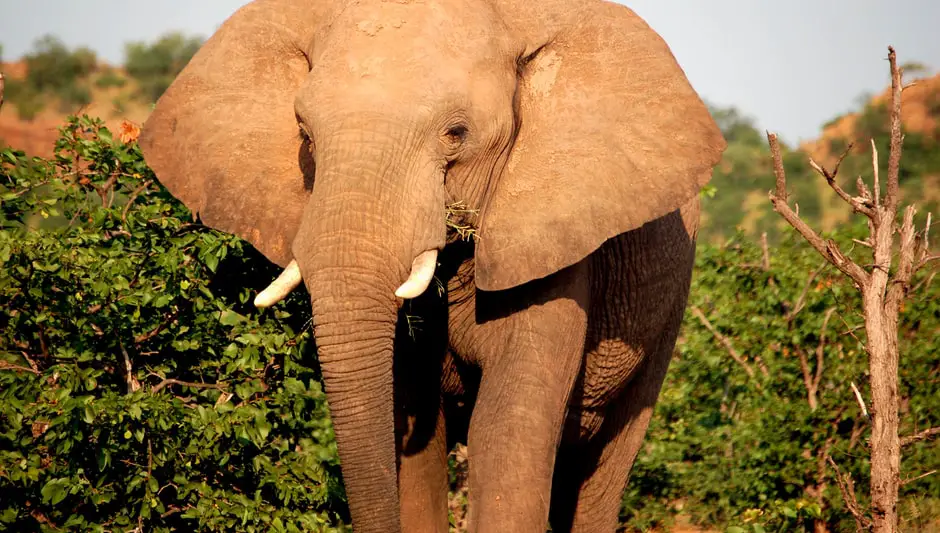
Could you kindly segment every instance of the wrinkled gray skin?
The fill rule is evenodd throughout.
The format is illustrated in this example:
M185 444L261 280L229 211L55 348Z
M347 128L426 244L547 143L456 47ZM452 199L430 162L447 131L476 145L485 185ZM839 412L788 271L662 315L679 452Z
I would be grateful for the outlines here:
M724 139L662 40L626 7L595 0L315 0L257 0L239 11L209 40L157 104L139 142L158 178L208 224L244 237L279 266L296 260L311 299L316 339L355 530L359 532L446 532L446 452L455 440L469 443L470 530L477 532L543 532L550 518L554 531L614 532L621 496L663 380L687 298L699 215L697 196L724 148ZM432 288L410 302L408 312L425 320L414 340L406 334L396 290L409 276L413 259L439 250L437 276L447 288L443 298ZM476 210L477 243L446 242L444 205L459 200Z

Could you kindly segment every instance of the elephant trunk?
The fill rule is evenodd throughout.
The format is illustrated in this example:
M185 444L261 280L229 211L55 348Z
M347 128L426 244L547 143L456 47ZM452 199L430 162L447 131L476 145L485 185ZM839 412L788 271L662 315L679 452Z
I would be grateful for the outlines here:
M443 186L436 191L430 174L420 177L400 154L405 151L370 143L345 147L340 154L323 147L317 153L318 169L311 198L292 248L311 299L318 354L330 408L354 527L361 532L394 532L400 530L395 436L393 376L393 345L401 297L415 297L426 289L436 265L436 250L444 245Z

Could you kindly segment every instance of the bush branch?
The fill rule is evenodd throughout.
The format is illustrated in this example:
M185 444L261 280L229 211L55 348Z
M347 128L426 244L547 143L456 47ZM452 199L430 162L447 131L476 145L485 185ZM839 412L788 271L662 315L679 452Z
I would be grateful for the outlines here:
M225 389L224 384L216 383L210 383L188 382L170 378L166 378L151 389L151 394L155 394L164 388L173 385L204 389L213 388L222 391Z
M869 530L871 526L871 522L864 514L859 506L855 492L854 482L850 474L843 474L831 456L827 456L827 460L835 472L835 477L840 489L842 496L847 508L855 520L856 524L856 532L860 533Z
M691 306L690 310L700 322L715 338L725 349L735 362L741 366L752 380L756 377L754 369L740 354L734 347L731 341L717 330L704 314L698 306ZM755 381L757 387L760 388L760 383Z

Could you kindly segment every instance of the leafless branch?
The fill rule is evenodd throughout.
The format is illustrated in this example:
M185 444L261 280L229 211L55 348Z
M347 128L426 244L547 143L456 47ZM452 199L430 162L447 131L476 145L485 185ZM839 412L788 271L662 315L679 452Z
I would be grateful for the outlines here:
M801 347L796 347L796 351L798 356L805 386L807 390L807 398L810 409L814 411L817 407L817 403L816 390L814 389L807 354Z
M916 209L910 204L905 210L900 231L899 259L896 273L891 281L891 285L887 292L886 305L892 308L897 309L909 291L915 266L914 261L917 246L913 220Z
M142 191L146 189L152 182L152 180L147 180L132 192L127 201L123 209L121 218L123 222L126 222L127 215L129 211L136 199Z
M824 316L823 323L820 329L819 341L815 351L816 365L815 371L810 371L807 353L801 348L797 347L797 353L799 358L805 386L807 391L807 399L811 410L815 410L818 405L818 389L821 382L824 366L824 347L826 343L826 332L830 318L837 308L831 307L826 312Z
M920 282L911 289L911 292L915 292L919 290L923 287L929 287L936 276L937 272L935 271L930 273L928 277Z
M868 273L850 259L844 255L835 242L831 240L824 240L811 228L790 208L786 201L786 176L784 171L779 143L776 134L768 133L768 138L774 163L776 183L776 192L770 194L770 198L775 210L811 244L822 256L848 276L861 288L868 283Z
M176 385L195 388L201 388L203 389L212 388L220 390L224 390L224 384L218 383L205 383L181 381L176 379L168 378L154 386L151 390L151 394L155 394L167 386Z
M846 192L837 182L837 177L838 167L849 151L853 147L850 145L848 149L844 152L837 163L836 168L831 172L818 164L811 158L809 162L812 168L826 179L827 183L836 193L841 198L853 208L856 212L861 213L869 217L873 217L875 213L873 209L873 203L870 198L865 198L864 195L859 197L853 197Z
M2 72L0 72L0 110L2 110L3 103L4 101L4 97L5 81Z
M905 479L900 482L900 485L903 486L934 474L938 471L935 469L930 471L929 471L912 478Z
M786 320L789 324L804 307L806 298L808 294L809 290L817 276L828 266L829 262L825 258L818 268L811 272L793 308L786 317Z
M174 312L169 314L163 322L149 332L136 336L134 340L135 344L140 344L156 336L170 324L178 318L184 308L180 305Z
M36 369L20 365L18 365L4 361L0 361L0 370L12 370L26 372L31 373L36 375L40 375L42 373Z
M119 347L122 353L125 365L126 381L127 383L128 393L134 392L140 389L140 384L133 375L133 367L129 355L120 338L118 338Z
M847 508L855 520L857 533L863 532L869 530L871 526L871 522L864 514L859 506L855 492L854 482L850 474L843 474L831 456L826 459L835 471L835 477L840 489L842 496Z
M881 196L880 176L878 152L876 144L873 138L870 140L872 152L873 182L874 204L880 207L881 203L880 194ZM860 177L858 181L862 181Z
M888 172L885 197L885 207L888 211L895 212L900 198L899 189L899 172L902 150L901 113L902 99L901 95L903 86L901 78L901 72L897 65L895 49L889 45L889 61L891 78L890 138Z
M851 388L859 405L863 415L867 418L869 418L869 414L866 405L860 392L854 382L850 382Z
M762 259L762 267L765 272L770 270L770 256L768 242L767 232L762 232L761 237Z
M752 366L740 354L734 347L731 341L727 337L720 333L697 306L690 306L691 311L705 328L709 330L715 338L725 349L735 362L741 366L752 380L755 378L755 372ZM757 387L760 388L760 383L755 380Z
M919 441L926 440L932 437L940 434L940 426L936 427L932 427L913 434L900 439L900 445L904 447Z

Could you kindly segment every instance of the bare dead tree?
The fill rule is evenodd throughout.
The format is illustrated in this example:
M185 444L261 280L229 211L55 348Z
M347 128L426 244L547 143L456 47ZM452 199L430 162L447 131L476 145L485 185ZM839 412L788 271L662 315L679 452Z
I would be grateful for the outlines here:
M871 190L860 177L856 182L858 196L849 195L837 182L838 168L850 150L844 153L831 172L810 158L810 163L842 200L868 219L869 237L856 243L871 249L873 262L862 267L844 253L835 241L822 239L788 204L785 173L779 143L775 134L767 133L773 159L776 187L769 195L774 208L811 245L831 264L852 280L861 294L870 374L872 430L870 444L871 459L870 488L871 504L870 519L858 504L851 478L843 475L830 456L829 462L833 467L848 509L854 517L859 531L871 529L877 533L895 533L898 525L897 508L902 440L899 436L898 375L898 323L900 306L910 291L912 278L916 271L939 257L928 255L929 214L924 231L916 232L914 225L915 207L906 206L899 228L897 224L900 197L899 172L903 138L901 131L901 95L903 87L894 49L888 47L891 78L890 141L885 193L882 199L877 148L872 140L873 186ZM815 375L811 374L805 356L801 361L810 398L814 395ZM817 371L821 368L822 358L817 354ZM893 274L891 268L896 258L896 267ZM895 241L895 233L899 233L899 243Z

